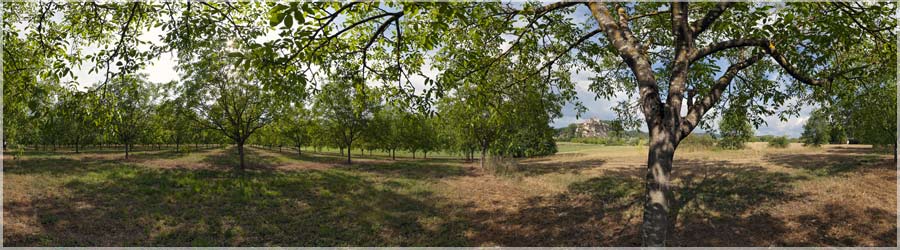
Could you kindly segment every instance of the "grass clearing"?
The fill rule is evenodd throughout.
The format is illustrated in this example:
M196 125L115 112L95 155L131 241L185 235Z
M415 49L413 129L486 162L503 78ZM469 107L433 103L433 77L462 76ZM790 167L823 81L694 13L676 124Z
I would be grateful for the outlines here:
M16 160L4 155L4 239L6 246L496 246L639 246L638 234L646 148L559 143L560 153L555 156L514 160L515 171L500 176L484 173L476 163L452 159L413 159L406 157L393 161L382 156L357 158L351 166L342 164L344 158L335 153L303 153L253 148L248 150L249 170L242 174L231 170L237 159L231 149L207 149L184 154L167 151L141 151L125 162L119 152L97 151L82 153L28 153ZM896 246L896 171L890 157L860 146L828 146L816 149L794 145L778 150L756 142L743 150L678 152L674 166L677 220L673 246Z

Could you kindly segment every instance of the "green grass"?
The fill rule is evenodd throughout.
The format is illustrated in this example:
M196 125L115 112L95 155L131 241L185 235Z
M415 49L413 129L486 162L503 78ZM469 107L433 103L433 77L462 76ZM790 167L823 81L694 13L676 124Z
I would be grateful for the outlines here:
M79 161L60 159L27 159L7 169L7 177L32 176L29 190L58 191L44 194L42 199L30 201L36 206L38 219L42 226L53 229L40 236L6 239L6 245L75 246L79 245L102 246L116 245L135 246L324 246L431 246L468 245L462 234L467 225L434 196L427 179L432 175L408 176L402 170L390 169L376 171L398 171L386 178L366 166L290 172L272 171L252 171L240 172L213 170L158 169L109 161L84 164ZM458 174L456 170L437 170L432 174L442 176ZM91 209L79 209L73 204L87 204ZM396 168L414 168L418 166L408 165Z

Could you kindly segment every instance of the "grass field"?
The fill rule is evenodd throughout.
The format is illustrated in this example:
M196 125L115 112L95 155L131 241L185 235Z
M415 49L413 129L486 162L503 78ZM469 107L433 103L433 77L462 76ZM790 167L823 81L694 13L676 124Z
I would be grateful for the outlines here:
M554 156L502 162L510 168L504 173L486 173L477 163L448 158L446 154L435 153L436 159L411 159L406 152L396 162L382 154L355 159L351 167L341 163L345 159L333 152L296 154L294 150L249 149L250 170L242 174L230 170L237 161L233 149L209 149L186 154L167 151L143 151L124 161L120 152L52 153L27 153L18 160L4 154L4 246L496 246L639 246L638 230L646 148L559 143L560 153ZM830 146L808 149L795 144L786 149L770 149L758 142L743 150L677 152L674 170L678 217L672 246L896 246L896 170L890 155L878 154L864 146Z

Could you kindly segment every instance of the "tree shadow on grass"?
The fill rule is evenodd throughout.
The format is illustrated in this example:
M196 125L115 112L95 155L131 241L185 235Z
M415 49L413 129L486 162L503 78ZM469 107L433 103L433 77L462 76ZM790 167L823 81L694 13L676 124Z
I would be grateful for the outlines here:
M129 156L130 160L136 161L138 162L159 159L175 159L180 158L194 154L206 154L219 149L217 148L204 148L204 149L185 151L180 152L176 150L172 149L167 149L155 151L143 151L134 153Z
M464 176L475 176L472 171L464 167L445 164L435 164L422 162L406 161L398 161L383 164L379 163L359 163L352 165L344 165L337 168L352 171L357 171L373 173L393 177L416 179L437 179L449 177Z
M735 164L723 161L678 160L673 175L678 183L675 189L675 202L672 210L676 217L674 240L670 244L676 246L767 246L787 232L785 221L759 209L763 207L801 199L806 195L792 192L792 184L805 178L778 172L771 172L759 166L743 164Z
M116 165L120 161L99 157L84 157L81 159L75 159L67 157L31 157L20 159L4 162L3 172L8 174L37 175L64 176L75 174L80 174Z
M475 227L478 233L474 238L478 245L527 246L626 246L639 245L635 221L640 216L634 216L639 202L641 184L636 178L608 177L592 178L586 181L571 184L566 192L552 196L538 196L529 198L518 208L511 210L504 209L484 210L471 212L471 220L478 223Z
M214 149L209 149L190 153L180 153L173 150L151 151L142 152L130 155L128 160L124 160L124 152L121 157L108 157L109 154L119 154L119 152L105 152L101 155L94 153L38 153L30 155L28 157L11 160L4 162L4 173L19 174L48 174L54 176L63 176L88 172L125 163L137 163L160 159L177 159L195 153L205 153Z
M801 215L797 220L806 227L799 233L806 236L799 240L790 239L779 242L779 245L792 246L856 246L865 245L886 247L891 246L896 246L897 232L896 215L886 210L871 207L862 209L838 203L823 204L818 210L822 213ZM890 227L879 227L885 225L893 225Z
M482 233L476 237L481 244L512 246L640 246L639 230L642 210L645 170L641 168L607 170L605 175L569 185L568 190L558 195L532 197L518 208L511 211L499 209L491 211L475 211L472 220L478 222ZM775 204L801 198L789 193L791 183L799 179L780 173L772 173L758 166L736 165L721 162L699 161L677 161L674 210L678 223L669 243L673 246L765 245L785 231L784 222L774 216L754 210L761 204Z
M552 173L571 173L576 174L583 170L600 167L607 162L601 159L596 159L580 161L560 162L552 162L548 159L539 159L537 160L531 160L518 163L517 172L525 176L534 176Z
M339 170L290 172L249 172L235 178L222 171L166 169L150 169L135 167L119 167L105 169L67 183L68 195L33 200L42 235L15 235L9 231L4 237L8 246L323 246L457 246L468 245L464 235L467 223L433 202L435 198L423 193L409 194ZM24 213L11 216L29 216Z
M305 151L298 155L296 151L285 151L271 150L263 148L255 148L255 150L264 150L271 153L286 157L290 159L301 161L313 162L331 164L337 164L344 163L346 160L345 156L341 156L337 154L327 154L317 153Z
M880 150L871 146L855 145L832 145L823 149L826 152L836 154L890 154L892 150Z
M892 160L875 155L832 154L771 154L764 157L765 161L794 169L804 170L815 176L832 176L863 169L880 168L887 166L894 168L893 164L883 164Z
M204 157L201 162L205 163L212 167L212 169L225 170L234 170L240 168L240 156L236 147L230 147L217 154L209 154ZM244 151L245 155L245 168L248 170L254 170L273 171L280 165L284 162L273 156L260 154L257 150L245 147Z

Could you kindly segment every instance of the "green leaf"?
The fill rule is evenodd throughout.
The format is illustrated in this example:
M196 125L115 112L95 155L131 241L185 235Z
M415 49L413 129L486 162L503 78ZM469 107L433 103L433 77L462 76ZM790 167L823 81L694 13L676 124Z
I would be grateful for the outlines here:
M292 17L289 15L285 15L284 20L284 24L286 28L290 29L292 27L293 23Z
M282 11L289 8L288 6L279 4L279 5L274 6L271 10L270 13L277 13L284 12Z
M269 22L270 26L277 26L281 21L280 16L276 13L270 13L269 18Z
M294 13L294 18L297 22L298 25L301 25L305 23L305 21L304 12L300 10L296 10Z

